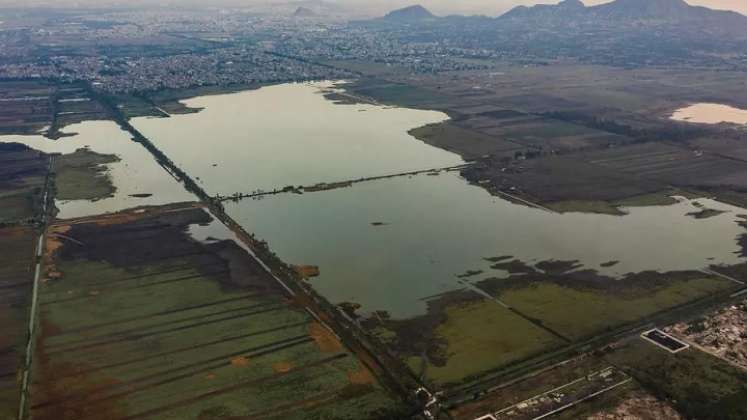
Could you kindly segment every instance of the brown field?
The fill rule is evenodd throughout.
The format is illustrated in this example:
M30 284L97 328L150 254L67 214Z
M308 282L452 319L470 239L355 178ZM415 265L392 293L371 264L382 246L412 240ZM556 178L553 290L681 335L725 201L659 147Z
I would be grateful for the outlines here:
M212 221L207 211L195 206L172 206L64 222L53 227L45 258L45 281L40 291L40 329L37 339L30 407L31 419L143 419L283 418L292 419L375 418L400 411L401 403L380 385L363 364L326 329L287 297L256 261L233 241L196 242L187 233L188 226Z
M540 203L549 203L572 200L589 201L613 201L652 193L666 189L667 185L660 182L643 179L623 173L614 169L584 162L571 157L549 157L522 161L505 171L499 166L489 166L470 168L463 171L463 175L469 180L499 191L507 191Z
M25 352L27 337L29 307L34 271L34 262L37 233L30 228L6 228L0 230L0 329L2 333L0 337L0 419L14 419L18 408L20 370Z
M727 186L736 189L742 189L747 187L747 163L721 157L713 154L700 152L660 143L646 143L638 145L624 147L611 150L585 154L583 158L588 163L617 170L624 173L673 185L687 187Z
M0 144L0 223L10 224L24 222L38 216L49 163L49 157L41 153L17 144Z
M486 155L495 156L513 156L516 151L524 150L526 148L520 144L487 135L475 130L461 127L450 121L445 123L428 125L410 131L411 135L431 145L460 154L466 160L478 159Z
M41 82L0 82L0 98L4 98L0 109L0 134L34 134L52 125L54 114L54 96L57 88L53 85Z

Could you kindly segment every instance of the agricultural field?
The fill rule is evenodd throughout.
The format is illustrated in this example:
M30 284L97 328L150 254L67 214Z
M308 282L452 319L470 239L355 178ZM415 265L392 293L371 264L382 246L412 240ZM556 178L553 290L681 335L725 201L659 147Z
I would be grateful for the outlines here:
M51 132L52 136L59 135L58 132L63 127L85 121L106 119L109 116L106 110L98 101L91 97L83 87L76 85L62 85L59 88L55 97L55 108L56 112L53 126Z
M320 321L284 293L259 263L232 240L196 240L189 231L212 223L212 216L198 205L181 204L74 220L57 220L48 230L29 412L32 419L195 419L241 418L264 419L356 419L397 418L405 413L404 403L385 386L363 360ZM509 258L490 267L508 273L501 278L478 277L471 271L456 276L460 289L425 298L427 313L408 319L392 318L383 310L357 317L353 303L324 307L330 320L344 312L354 320L334 325L342 337L357 337L356 321L369 335L355 343L379 355L444 398L454 419L472 419L487 412L501 413L501 419L530 419L615 384L614 390L560 412L557 418L605 419L630 413L662 413L707 419L716 401L728 408L726 419L743 417L744 378L730 366L692 349L673 356L638 340L547 371L554 363L609 344L634 330L675 316L690 316L739 289L738 281L701 271L645 272L614 278L561 261L525 262ZM734 136L691 137L686 129L682 138L660 141L668 110L715 88L715 98L727 95L712 78L680 95L654 73L561 67L557 70L529 68L524 81L507 74L455 76L454 84L436 80L384 80L385 69L368 68L382 78L360 80L346 86L350 94L329 97L343 104L362 102L441 110L452 117L451 121L415 128L410 134L428 144L459 154L474 164L462 170L463 177L497 195L552 212L626 213L620 207L672 204L676 195L692 197L715 191L747 204L745 168ZM39 105L0 113L0 130L28 133L46 128L48 137L60 136L60 128L79 121L112 117L119 109L124 117L200 112L179 102L184 97L233 91L209 88L100 98L78 85L28 87L22 101ZM20 228L0 230L0 241L28 244L13 250L13 264L0 271L9 281L9 303L0 318L11 332L3 343L0 409L10 414L18 396L17 367L23 351L27 291L34 232ZM19 146L0 146L0 222L13 226L37 216L49 158ZM56 200L98 200L116 192L103 167L118 158L83 150L53 159ZM710 268L741 279L747 274L747 264ZM707 383L702 393L685 378L702 374ZM374 218L364 226L384 231L390 220ZM715 209L701 208L692 218L713 218ZM311 292L316 276L296 280ZM585 76L594 89L578 89ZM541 76L553 75L553 89ZM576 120L555 113L578 113ZM732 145L738 155L725 156ZM737 239L746 247L747 235Z
M37 239L37 232L31 228L21 227L0 228L0 290L0 328L3 332L0 336L0 419L15 419L17 414L19 398L21 366L26 353L25 348L28 337L28 323Z
M0 108L0 134L35 134L47 130L52 125L55 113L54 104L54 97L57 89L55 85L41 82L22 82L0 82L0 96L2 100Z
M18 144L6 144L0 143L0 224L11 224L28 221L38 216L43 198L43 192L49 165L49 157L39 152Z
M474 117L457 121L459 126L477 131L489 136L512 142L531 149L555 153L564 153L592 148L601 148L628 143L632 141L630 138L568 122L511 111L501 110L502 111L487 112Z
M454 118L440 127L424 127L412 133L430 144L458 153L467 159L483 158L480 164L463 172L466 178L494 193L506 192L561 212L574 211L619 214L616 202L654 194L665 200L662 193L678 187L682 196L689 190L715 194L735 204L744 205L747 201L741 194L745 183L739 130L672 122L669 118L676 109L696 102L709 102L745 106L743 96L733 86L742 84L739 72L712 72L647 69L626 70L590 65L517 66L495 63L490 72L464 71L447 75L380 76L360 70L374 78L350 84L351 91L387 104L439 110ZM469 131L456 131L453 126Z
M477 166L463 170L462 175L470 181L487 188L491 192L509 191L513 194L520 195L528 200L548 206L559 203L580 202L612 202L655 193L669 189L665 183L635 177L610 168L584 162L572 157L558 156L524 160L516 164L508 170L496 165Z
M739 288L738 283L701 272L633 273L622 279L607 278L590 270L568 271L570 266L555 262L540 263L543 272L525 264L510 261L495 265L514 273L506 279L491 278L473 283L473 289L463 289L428 299L428 314L410 319L393 321L384 313L379 313L363 321L364 327L390 351L405 363L413 373L427 383L450 394L461 393L484 381L550 361L562 354L617 333L659 319L667 319L671 311L691 311L693 306L725 297Z
M60 131L65 126L89 120L106 119L108 114L103 106L89 95L88 91L82 86L78 84L61 84L49 82L33 81L0 81L0 95L2 106L0 110L0 135L7 134L17 134L24 135L43 134L51 138L58 138L64 136Z
M140 418L179 419L196 418L309 419L386 418L400 412L400 402L383 389L370 371L340 343L336 336L284 295L260 265L232 240L198 242L188 235L189 226L210 224L211 216L201 208L183 205L136 210L86 219L56 222L49 229L45 258L44 281L40 289L39 324L29 411L32 419L133 419Z
M442 103L443 97L440 93L433 90L406 84L400 84L378 79L373 78L369 79L364 79L342 86L346 89L365 98L370 98L380 103L396 105L397 106L434 109Z
M688 141L688 146L695 150L711 153L721 156L735 158L743 161L747 161L747 146L739 135L729 135L718 136L699 138Z
M641 115L642 119L631 119L635 122L668 117L670 112L686 103L703 102L727 103L747 109L747 104L742 91L734 86L743 86L743 74L738 71L710 71L655 68L626 69L604 66L555 63L550 66L524 66L496 62L492 71L469 71L450 73L445 77L437 75L400 76L402 81L438 90L448 98L469 96L481 102L530 113L538 113L569 110L616 119L624 115Z
M739 285L728 280L698 272L646 273L631 275L624 279L604 281L602 276L595 278L594 274L579 272L549 275L535 273L502 280L487 281L483 287L503 302L572 341L578 341L638 321L654 314L717 294L736 290Z
M520 144L481 133L479 131L463 128L451 122L427 125L410 131L411 135L433 146L460 154L466 160L474 160L488 155L493 156L504 156L512 158L516 152L523 152L526 148Z
M415 374L427 383L444 389L448 389L479 378L489 372L497 370L509 364L519 362L558 348L564 344L561 339L529 322L494 301L470 292L461 291L448 294L429 303L429 314L417 318L405 320L367 320L367 326L375 336L408 365Z
M646 143L612 150L588 153L582 158L588 163L608 168L639 177L682 187L700 187L727 186L737 190L743 189L747 184L747 163L710 154L705 154L697 150L692 150L660 143Z

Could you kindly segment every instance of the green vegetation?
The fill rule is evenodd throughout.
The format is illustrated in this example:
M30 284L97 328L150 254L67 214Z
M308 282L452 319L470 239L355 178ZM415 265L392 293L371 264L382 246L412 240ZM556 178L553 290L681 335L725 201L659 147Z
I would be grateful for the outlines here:
M348 90L356 94L371 98L381 103L400 106L413 106L417 107L421 106L426 107L430 104L437 103L443 99L439 93L431 90L403 84L396 84L388 82L375 80L366 80L343 86Z
M38 133L52 125L55 111L51 98L55 95L57 88L53 83L42 81L0 81L0 97L4 99L23 98L31 98L35 100L12 100L4 101L0 111L0 135L13 134L33 135Z
M706 219L718 216L727 212L725 211L705 208L699 211L688 213L687 215L696 219Z
M35 210L34 206L35 194L30 191L24 193L0 196L0 223L5 222L19 221L27 218L33 215Z
M98 154L87 149L80 149L73 153L58 157L55 161L54 169L56 173L55 180L56 190L56 198L60 200L96 200L112 196L116 190L108 176L106 164L119 161L118 156Z
M548 283L539 283L526 287L507 290L500 294L500 299L549 327L568 337L579 339L635 321L659 312L715 293L733 288L734 284L724 279L703 277L698 279L673 280L667 284L656 287L639 286L629 290L615 291L585 290Z
M46 155L18 144L6 144L0 143L0 193L0 226L26 222L39 215L42 208L41 204L49 159Z
M672 354L641 339L636 339L625 346L612 352L607 357L611 362L625 369L632 375L648 390L657 397L669 400L685 417L706 420L735 420L747 418L747 374L712 356L695 349L690 349L676 354Z
M290 304L249 255L232 242L195 243L184 232L189 223L203 223L206 216L202 210L190 209L112 215L84 224L55 226L50 232L45 274L49 278L40 290L40 330L37 340L31 410L34 418L89 419L143 415L163 419L246 417L253 418L302 418L307 411L320 419L373 418L381 410L398 410L402 407L380 386L374 376L331 333L300 308Z
M527 358L560 345L562 341L525 320L491 300L481 300L475 302L451 306L445 309L446 321L435 329L434 334L436 342L440 343L440 349L446 363L436 365L433 361L428 361L425 372L425 378L440 385L462 382L467 378L476 376L501 367L509 363ZM411 359L409 363L415 372L419 371L420 360Z
M132 118L144 116L153 117L161 117L165 116L155 108L153 103L146 98L136 95L131 95L120 94L116 95L111 95L113 101L117 103L119 109L126 118Z
M544 138L548 139L575 136L581 136L596 132L583 126L553 120L542 120L540 121L534 121L523 124L510 126L501 130L504 135L509 138L526 139Z
M504 140L458 126L450 122L431 124L411 130L409 134L433 146L459 153L464 159L476 159L488 155L498 155L513 156L514 152L523 149L521 145Z
M677 200L672 197L672 195L684 195L677 191L668 190L660 192L633 196L628 198L613 201L593 200L573 200L559 201L545 204L545 206L553 210L561 213L576 212L614 215L621 216L627 214L622 210L627 207L663 206L676 204Z
M676 204L677 200L672 197L672 195L685 195L681 193L673 191L664 191L659 193L646 194L615 201L614 204L617 207L634 207L657 206L663 206Z
M36 235L33 230L26 228L7 228L0 231L0 282L3 286L0 290L0 350L0 419L14 419L17 414L19 393L20 387L18 381L21 364L25 353L24 349L26 344L31 283L33 276L33 260Z
M606 214L620 216L626 214L616 206L606 201L595 201L591 200L587 201L577 200L569 200L543 204L550 209L560 213L568 213L575 212L601 214Z

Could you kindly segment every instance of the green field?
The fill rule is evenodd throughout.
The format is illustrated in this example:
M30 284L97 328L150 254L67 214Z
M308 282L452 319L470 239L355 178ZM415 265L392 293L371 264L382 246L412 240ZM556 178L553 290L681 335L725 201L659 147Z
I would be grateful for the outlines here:
M56 198L60 200L96 200L108 197L114 194L115 189L107 172L106 164L116 162L120 159L113 155L102 155L86 149L80 149L73 153L57 157L54 164L55 176Z
M413 107L427 107L432 104L441 102L444 98L439 93L431 90L403 84L397 84L373 79L375 80L364 80L343 86L349 91L362 96L371 98L381 103L391 105Z
M620 291L603 291L581 290L549 283L539 283L523 288L511 289L500 294L499 298L508 304L556 331L574 340L580 339L633 322L654 314L719 292L733 289L735 284L727 280L705 276L702 278L674 281L663 286L651 288L643 287Z
M439 384L458 383L469 377L473 377L498 368L514 361L521 360L561 345L562 341L530 323L492 301L481 301L453 307L446 309L446 322L438 326L435 331L436 340L445 344L443 350L446 356L446 363L442 366L428 365L425 374L428 379ZM410 364L416 368L421 361L410 360Z
M202 244L188 239L183 230L191 223L205 223L201 210L187 209L160 214L111 216L81 224L55 226L51 232L45 274L49 279L40 290L40 329L37 339L30 411L32 419L152 418L157 419L277 418L320 419L376 418L401 410L401 404L382 388L371 372L326 329L301 308L286 299L250 257L233 242L224 241Z
M27 228L7 228L0 230L0 286L0 343L0 419L5 420L15 419L18 411L20 369L25 355L25 345L27 341L28 319L36 241L36 232Z
M18 144L8 144L0 143L0 224L10 224L24 222L38 215L41 209L41 203L46 177L49 158L45 155Z
M485 155L502 156L509 156L513 157L515 151L523 150L524 146L500 138L492 137L482 133L460 127L450 122L432 124L417 128L410 131L411 135L433 146L459 153L465 159L477 159Z

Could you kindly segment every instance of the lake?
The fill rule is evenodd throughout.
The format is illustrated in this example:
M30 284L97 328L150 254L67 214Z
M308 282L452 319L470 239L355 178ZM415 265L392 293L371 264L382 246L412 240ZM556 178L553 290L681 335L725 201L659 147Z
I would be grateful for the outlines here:
M671 117L674 120L694 123L711 124L727 123L738 124L747 124L747 110L740 109L725 105L709 103L699 103L678 110L673 113Z
M558 214L519 205L492 196L483 189L469 184L454 172L399 177L359 183L347 188L303 194L283 194L262 199L225 203L227 212L248 231L265 240L286 263L319 266L322 274L311 281L316 289L333 303L352 302L362 304L361 314L383 309L396 318L406 318L425 313L427 297L464 287L487 277L507 277L509 272L491 269L485 258L509 256L531 265L550 260L569 261L578 260L583 267L618 279L630 272L703 269L713 264L733 264L741 261L737 236L744 232L737 223L743 210L707 199L691 200L680 198L676 205L629 208L625 216L574 213ZM201 97L183 101L189 107L204 108L201 112L162 118L138 118L132 123L212 194L228 194L344 180L462 164L460 156L428 145L407 134L410 129L447 119L442 113L364 104L336 104L322 95L333 83L310 83L273 86L239 93ZM192 232L201 239L226 237L225 228L206 226ZM698 220L690 214L702 210L700 206L724 212L713 217ZM456 277L470 271L483 273L467 278Z
M394 318L406 318L424 313L427 307L424 298L463 287L463 281L475 282L489 277L508 278L508 272L493 269L485 258L509 256L531 265L548 260L579 261L583 266L613 277L648 270L663 271L703 269L712 264L734 264L741 260L735 253L740 250L735 237L745 231L737 223L741 209L707 199L691 200L680 198L676 205L628 208L625 216L577 213L559 214L512 203L492 196L481 188L467 184L458 174L448 173L438 176L421 175L361 183L349 188L300 195L282 195L260 200L244 200L237 203L226 203L226 211L247 230L268 241L271 248L288 263L318 265L322 276L310 280L316 289L334 303L354 302L362 305L361 313L386 309ZM724 214L700 220L686 214L700 211L695 202ZM469 271L483 271L480 275L461 280L458 276ZM610 261L620 261L615 266L605 267Z
M624 216L577 213L559 214L508 202L464 181L455 171L438 174L403 176L358 183L346 188L301 194L283 194L260 199L225 203L227 212L248 231L265 240L286 263L320 266L321 276L310 280L316 289L333 303L350 302L360 303L362 315L381 309L399 320L425 313L428 297L467 287L485 278L506 278L510 273L493 267L485 258L508 257L532 266L548 261L578 261L580 268L618 279L629 273L702 269L715 264L742 263L737 237L745 232L738 223L744 210L711 200L679 198L675 205L627 208ZM211 194L226 194L338 181L464 164L459 156L423 143L408 134L410 129L448 119L443 113L366 104L335 104L322 94L334 86L333 82L278 85L239 93L201 97L184 101L190 107L204 108L201 112L162 118L137 118L132 123ZM115 154L123 160L106 166L118 191L114 197L95 202L79 201L57 203L63 217L82 216L147 204L194 200L138 143L134 143L115 123L98 121L69 126L65 131L78 134L55 141L39 136L5 136L1 141L17 141L46 152L70 153L84 145L99 153ZM191 234L199 240L233 237L221 224L194 227ZM711 218L692 217L704 208L717 210ZM155 194L145 199L130 198L130 194Z
M229 195L236 192L247 193L253 191L349 180L354 178L378 176L415 170L459 165L464 161L456 154L428 146L407 134L409 130L428 124L444 121L448 118L444 113L363 104L339 105L325 98L323 93L332 87L333 82L277 85L238 93L200 97L183 101L187 106L204 109L197 114L174 115L169 118L135 118L131 123L178 165L184 169L211 194Z
M130 136L112 121L88 121L66 127L61 131L72 136L51 140L41 135L9 136L0 136L0 142L8 143L12 142L24 144L34 149L47 153L68 154L85 147L100 154L112 154L118 156L120 161L105 165L109 176L117 191L111 197L95 201L86 200L57 201L56 206L59 211L58 218L74 218L118 211L129 208L147 205L158 205L186 201L195 201L196 197L188 192L156 162L152 155L141 145L132 141ZM153 194L142 198L131 197L135 194Z

